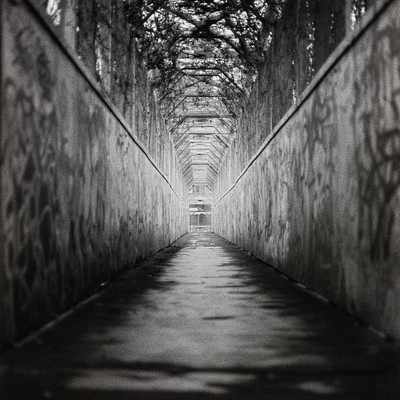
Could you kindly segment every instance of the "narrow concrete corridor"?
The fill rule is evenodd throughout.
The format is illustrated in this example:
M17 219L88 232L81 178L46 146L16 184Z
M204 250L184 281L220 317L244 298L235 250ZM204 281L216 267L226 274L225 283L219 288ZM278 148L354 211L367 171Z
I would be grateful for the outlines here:
M1 377L0 398L5 400L38 399L186 399L271 399L276 400L311 399L400 399L400 354L397 346L386 341L375 332L363 326L328 303L218 236L210 233L192 233L186 235L101 290L82 305L55 324L3 354L0 366Z
M400 400L400 0L3 0L0 9L0 400L69 399L98 400L145 399Z

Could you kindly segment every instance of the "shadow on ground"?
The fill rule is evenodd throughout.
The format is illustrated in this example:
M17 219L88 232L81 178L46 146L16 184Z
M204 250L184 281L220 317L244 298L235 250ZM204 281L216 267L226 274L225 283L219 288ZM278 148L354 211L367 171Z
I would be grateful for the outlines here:
M0 365L0 399L7 399L175 399L308 399L400 399L399 349L396 344L386 342L370 329L357 325L354 320L285 278L263 263L215 235L191 233L187 235L118 279L54 327L43 332L19 348L4 353Z

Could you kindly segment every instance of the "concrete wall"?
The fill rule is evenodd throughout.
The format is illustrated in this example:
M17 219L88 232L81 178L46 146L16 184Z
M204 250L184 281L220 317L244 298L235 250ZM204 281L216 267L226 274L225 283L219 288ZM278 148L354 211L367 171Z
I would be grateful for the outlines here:
M213 228L217 233L247 250L391 335L400 338L400 47L400 1L378 1L365 20L360 32L345 39L315 78L297 106L292 108L238 177L242 149L236 143L224 164L215 192L215 207L212 214ZM253 110L260 106L254 95L247 106ZM251 124L255 120L244 120L241 124Z
M146 116L140 115L141 123L135 122L133 131L91 78L77 57L67 51L52 30L28 2L5 0L1 2L1 144L0 260L0 345L13 341L74 304L116 273L172 242L187 230L186 210L182 201L183 185L173 149L160 119L156 117L157 110L144 78L139 82L134 95L147 98L139 102L132 114L137 114L146 109ZM137 136L148 137L147 143L141 144ZM147 132L136 132L140 126Z

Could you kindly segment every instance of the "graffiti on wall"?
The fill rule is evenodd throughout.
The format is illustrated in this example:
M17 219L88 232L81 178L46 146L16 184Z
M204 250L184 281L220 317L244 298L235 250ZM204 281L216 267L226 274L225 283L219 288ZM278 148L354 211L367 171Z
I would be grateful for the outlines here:
M3 82L6 125L9 131L3 136L2 148L3 192L3 214L5 230L5 258L9 266L13 269L14 285L14 303L21 314L17 321L21 319L36 287L37 282L46 283L50 296L56 296L59 282L55 282L50 278L55 276L57 261L57 235L56 228L60 210L58 195L58 183L55 178L63 143L59 131L59 118L54 101L54 90L56 79L53 73L50 59L42 42L33 32L31 27L21 27L18 20L11 24L14 51L11 61L17 76L24 76L19 80L10 76Z
M337 108L332 86L325 90L317 89L313 97L310 111L304 113L304 126L300 128L304 132L302 136L304 144L298 156L303 158L300 162L304 167L305 189L301 197L305 198L305 214L308 218L303 219L303 226L307 226L308 238L307 244L309 257L308 262L313 265L318 265L318 268L324 271L320 275L326 274L328 270L332 268L334 263L334 244L336 240L334 226L335 216L333 206L333 177L335 173L335 152L337 144L337 136L335 132L335 115L337 115ZM290 173L295 174L295 170Z
M3 333L5 329L19 337L81 299L122 268L134 265L136 260L167 245L186 230L183 205L164 180L100 98L22 2L7 2L4 7L3 64L2 88L1 183L2 248L8 287L0 295L8 315L2 314L0 338L16 339ZM168 207L169 213L153 212L156 207Z
M218 233L335 301L379 327L398 337L400 280L399 260L400 218L400 41L400 15L393 11L400 3L396 2L371 25L339 60L241 178L235 188L219 202L213 212L214 227ZM223 218L238 203L247 219L231 215L229 219ZM225 162L221 177L235 175L231 162ZM287 206L287 224L282 224L280 217ZM246 152L246 148L237 148L239 158ZM235 233L245 232L247 240ZM245 193L244 199L238 193Z
M359 240L364 244L372 260L386 259L391 255L392 232L398 207L396 195L399 190L400 182L400 72L398 67L400 60L400 45L398 39L400 32L400 26L392 26L376 32L376 39L372 43L371 56L364 62L360 80L356 85L354 131L358 132L358 126L362 129L361 141L357 139L356 159L358 175L360 204L359 217ZM370 82L367 88L364 82Z
M73 142L67 136L64 115L68 113L69 102L60 98L59 87L66 96L65 84L56 73L55 60L37 32L30 26L22 26L16 21L10 26L14 47L11 62L15 72L4 81L5 115L7 119L8 132L4 137L3 181L7 186L7 196L4 200L5 215L6 258L13 269L15 309L22 314L15 320L23 322L27 318L37 319L32 309L50 308L61 309L67 298L75 299L91 284L96 273L105 276L104 271L100 271L109 258L102 245L105 230L107 178L105 169L107 156L101 135L104 130L104 114L97 104L88 105L84 93L77 94L76 116L80 123L75 126ZM45 286L50 299L43 299L43 304L31 304L39 301L38 291L42 291ZM24 315L29 308L30 316Z

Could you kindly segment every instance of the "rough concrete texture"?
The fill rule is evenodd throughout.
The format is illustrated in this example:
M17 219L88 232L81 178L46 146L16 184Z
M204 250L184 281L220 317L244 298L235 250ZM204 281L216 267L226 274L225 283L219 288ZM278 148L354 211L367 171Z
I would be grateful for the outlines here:
M398 38L400 34L400 1L394 1L344 55L260 154L231 191L223 195L236 178L235 171L238 162L228 157L220 174L216 192L216 206L212 213L213 228L217 233L247 250L393 336L400 338L400 189L400 75L399 71L400 49ZM256 102L248 107L258 107Z
M369 329L358 325L353 320L230 243L212 234L188 234L135 269L120 278L54 327L43 332L21 347L4 353L0 363L0 397L9 400L34 399L189 399L193 399L350 400L397 400L400 396L400 351L395 344L386 342Z
M23 2L5 1L1 3L2 21L2 61L1 168L0 247L1 255L0 282L0 345L24 334L81 299L118 271L166 246L186 231L187 223L184 205L180 199L183 193L179 171L176 167L171 145L163 159L156 158L168 179L160 173L145 152L157 153L157 146L166 145L166 140L140 148L104 100L100 97L67 55ZM146 121L149 127L156 123L154 119Z

